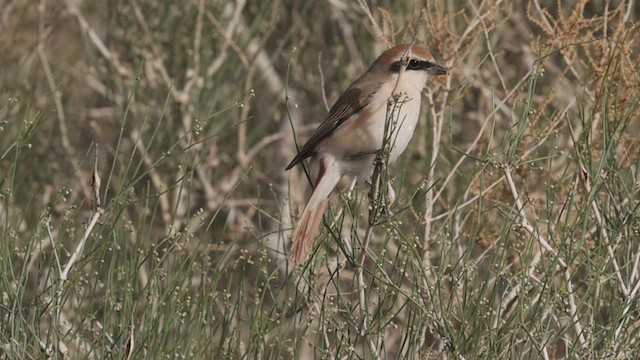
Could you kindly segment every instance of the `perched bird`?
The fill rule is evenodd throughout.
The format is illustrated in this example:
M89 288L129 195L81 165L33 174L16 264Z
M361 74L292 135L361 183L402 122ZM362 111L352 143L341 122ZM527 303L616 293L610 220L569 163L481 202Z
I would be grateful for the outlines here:
M383 144L387 114L387 105L392 97L397 100L398 113L394 118L398 120L395 129L391 135L389 161L394 162L407 146L412 136L419 118L421 99L421 92L426 83L428 75L443 75L448 73L446 68L435 63L433 56L425 49L416 45L402 44L387 50L376 59L368 70L357 79L338 99L325 119L286 168L287 171L310 156L319 166L318 173L312 194L300 216L293 234L290 258L294 263L299 264L307 259L321 220L328 204L328 197L343 176L357 177L365 180L371 177L375 168L374 161Z

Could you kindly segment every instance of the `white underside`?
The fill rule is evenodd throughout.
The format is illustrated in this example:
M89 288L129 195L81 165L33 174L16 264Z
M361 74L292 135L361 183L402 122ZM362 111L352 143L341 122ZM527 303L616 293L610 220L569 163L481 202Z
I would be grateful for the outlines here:
M412 79L413 81L404 81L409 85L404 87L398 86L395 93L400 95L395 105L388 106L388 101L395 86L395 82L388 83L380 88L374 96L368 108L350 118L330 136L318 146L318 156L340 167L340 174L367 180L373 174L376 152L382 147L385 127L389 111L393 110L392 116L388 116L391 123L391 131L388 137L391 147L389 162L395 161L406 148L412 136L419 118L421 89L426 79ZM375 107L370 106L377 103Z

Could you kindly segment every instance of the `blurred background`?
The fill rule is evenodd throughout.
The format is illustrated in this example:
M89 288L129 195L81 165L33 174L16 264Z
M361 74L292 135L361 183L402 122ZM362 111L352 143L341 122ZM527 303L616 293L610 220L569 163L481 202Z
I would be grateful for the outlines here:
M637 296L639 272L638 170L640 9L634 1L347 1L234 0L152 1L0 0L0 296L0 351L7 358L398 358L499 358L632 357L638 349ZM302 168L283 170L338 97L387 47L415 40L451 71L451 76L432 78L424 92L422 115L411 145L390 171L398 197L381 221L368 222L368 185L345 185L332 201L310 262L296 269L287 260L290 232L311 188ZM362 262L357 262L368 226L374 230Z

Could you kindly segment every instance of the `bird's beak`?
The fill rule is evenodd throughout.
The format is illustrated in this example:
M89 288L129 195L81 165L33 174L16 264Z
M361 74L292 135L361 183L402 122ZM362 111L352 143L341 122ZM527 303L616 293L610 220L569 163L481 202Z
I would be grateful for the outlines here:
M438 64L436 64L426 69L427 73L431 75L445 75L449 74L448 69Z

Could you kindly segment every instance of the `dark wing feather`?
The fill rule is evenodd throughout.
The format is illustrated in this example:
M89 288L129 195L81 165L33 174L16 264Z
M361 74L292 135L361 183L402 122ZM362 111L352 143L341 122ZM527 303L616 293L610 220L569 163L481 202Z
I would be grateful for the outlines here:
M327 117L315 131L292 161L285 169L288 170L305 159L314 154L317 145L324 139L329 136L345 121L362 110L370 101L371 95L361 102L358 100L360 96L361 90L356 88L349 88L337 101L331 109Z

